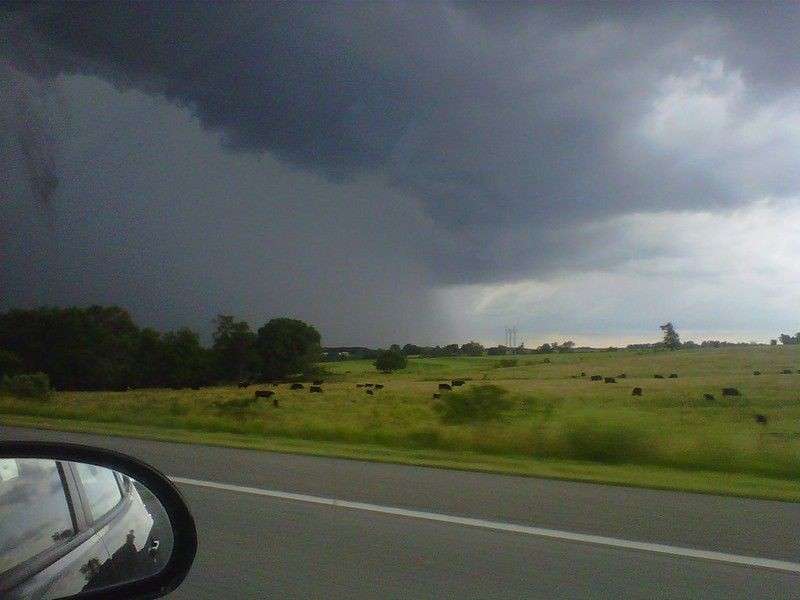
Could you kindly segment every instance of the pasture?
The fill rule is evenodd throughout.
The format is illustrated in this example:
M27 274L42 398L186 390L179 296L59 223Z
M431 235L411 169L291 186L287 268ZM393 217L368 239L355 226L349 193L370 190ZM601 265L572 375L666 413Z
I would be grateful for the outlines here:
M84 424L113 424L150 431L180 431L197 435L232 434L258 438L347 444L348 455L368 457L376 447L405 452L404 456L433 457L466 452L487 464L532 461L567 464L632 466L642 472L655 468L800 481L800 346L761 346L669 351L617 351L495 357L411 358L406 369L388 375L377 373L369 360L325 363L323 393L310 394L308 381L301 390L290 390L288 384L175 390L149 389L120 392L58 392L47 403L0 396L0 415L67 420ZM496 418L456 423L444 422L437 407L438 383L465 378L465 385L442 394L464 394L481 385L495 385L507 391L508 407ZM254 400L255 390L275 390L274 397ZM593 374L616 378L616 384L589 380ZM383 384L384 388L367 395L363 383ZM737 388L739 396L722 396L722 388ZM633 387L642 387L642 396L632 396Z

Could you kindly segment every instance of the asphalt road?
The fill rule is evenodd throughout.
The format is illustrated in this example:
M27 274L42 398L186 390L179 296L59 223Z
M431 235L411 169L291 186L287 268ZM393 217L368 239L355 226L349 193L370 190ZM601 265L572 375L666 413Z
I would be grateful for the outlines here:
M759 567L532 535L193 485L178 484L197 519L200 545L192 573L171 598L774 598L800 598L800 574ZM352 461L120 438L0 427L0 439L57 439L109 447L139 457L172 476L360 502L389 507L585 534L800 563L800 504L730 498Z

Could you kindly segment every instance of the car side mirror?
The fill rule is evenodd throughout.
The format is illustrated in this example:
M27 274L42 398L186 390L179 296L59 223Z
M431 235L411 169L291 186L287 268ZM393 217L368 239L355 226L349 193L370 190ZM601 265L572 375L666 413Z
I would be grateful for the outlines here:
M197 542L194 520L183 498L167 477L142 461L113 451L69 443L0 441L0 596L6 600L33 598L67 599L118 598L158 598L176 589L187 575L195 557Z

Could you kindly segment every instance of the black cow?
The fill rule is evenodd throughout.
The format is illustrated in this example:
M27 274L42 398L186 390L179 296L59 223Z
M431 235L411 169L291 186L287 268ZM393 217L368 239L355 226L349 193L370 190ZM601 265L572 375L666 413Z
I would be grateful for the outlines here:
M369 388L373 387L375 385L371 383L366 383L365 382L364 387Z
M274 395L274 392L269 390L256 390L255 393L255 398L268 398Z
M663 375L657 374L656 373L653 377L657 379L662 379L664 378Z
M374 387L376 389L383 389L384 387L384 385L382 384L375 384Z
M369 395L374 395L374 393L372 389L367 389L366 392Z
M591 381L601 381L603 380L603 376L601 375L592 375L590 378Z
M767 416L762 414L755 414L754 416L757 423L764 425L766 425L768 421Z
M251 382L245 381L239 381L238 383L238 387L241 388L245 388L249 387L250 383Z
M356 384L356 387L359 388L363 388L364 386L364 384Z
M613 377L605 377L604 380L605 383L616 383L616 379Z
M723 388L722 391L722 395L725 396L739 396L741 395L738 389L736 388Z
M626 378L626 374L624 373L620 374L619 373L616 377L621 379L625 379Z
M580 375L580 377L585 377L586 375L586 373L585 372L581 372Z
M671 373L669 376L669 378L678 378L678 375L675 373Z
M446 383L441 383L439 384L438 385L438 389L441 390L450 390L452 389L451 385L450 385Z
M321 387L313 385L309 387L310 394L311 393L322 393L323 391Z
M704 393L705 394L703 396L704 400L713 401L715 398L713 394L708 393Z
M316 380L311 383L316 386L320 386L325 382L322 380Z
M301 383L292 383L290 387L291 390L295 390L304 389L304 385Z
M762 375L761 374L761 372L759 371L753 371L753 375L756 376Z
M792 370L790 369L783 369L781 372L781 374L792 374Z
M433 399L439 399L441 395L437 393L435 393L432 395Z
M632 396L642 396L643 392L642 388L640 387L634 387L632 391Z
M452 386L461 386L465 384L465 381L463 380L452 380L451 382Z

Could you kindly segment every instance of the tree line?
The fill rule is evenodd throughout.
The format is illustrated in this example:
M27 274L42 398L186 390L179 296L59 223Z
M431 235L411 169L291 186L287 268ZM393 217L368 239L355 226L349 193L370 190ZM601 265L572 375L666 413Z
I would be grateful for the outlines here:
M312 372L320 355L320 334L314 327L298 320L285 318L271 319L254 333L248 323L228 315L217 315L211 347L203 347L197 333L188 328L165 332L138 327L126 310L116 306L91 306L86 308L41 308L9 311L0 315L0 376L39 372L47 374L56 390L120 390L145 387L195 387L245 379L262 380L285 378Z

